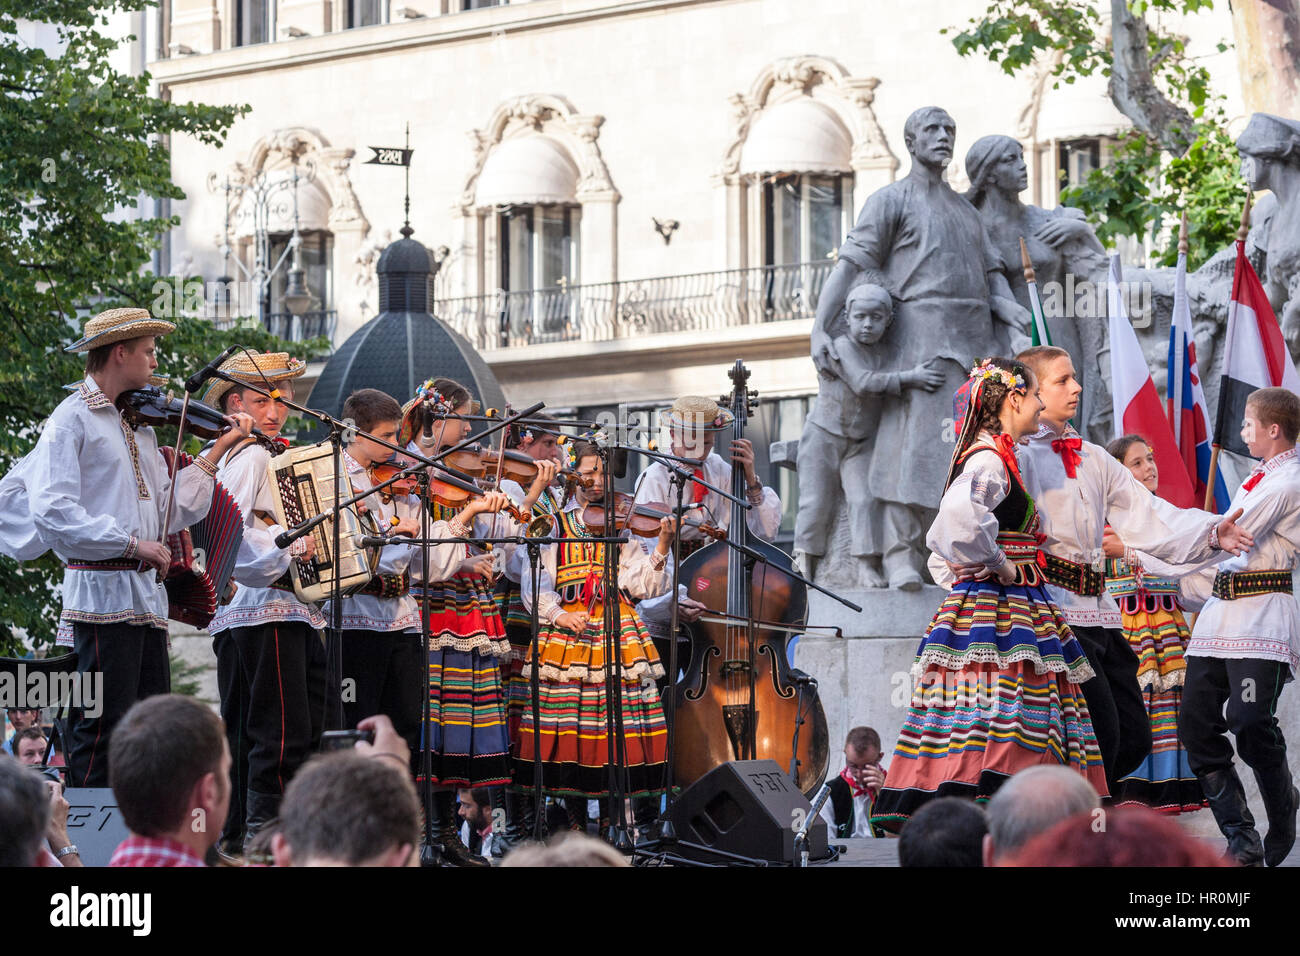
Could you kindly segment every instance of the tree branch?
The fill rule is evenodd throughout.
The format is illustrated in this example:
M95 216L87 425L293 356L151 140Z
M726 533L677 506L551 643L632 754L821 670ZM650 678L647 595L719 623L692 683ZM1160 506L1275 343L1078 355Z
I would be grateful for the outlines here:
M1111 98L1119 110L1132 121L1138 129L1159 141L1164 148L1174 156L1182 156L1191 142L1190 131L1195 123L1189 113L1168 99L1154 82L1148 44L1148 28L1145 20L1133 16L1125 0L1111 0L1111 25L1113 60L1109 89Z

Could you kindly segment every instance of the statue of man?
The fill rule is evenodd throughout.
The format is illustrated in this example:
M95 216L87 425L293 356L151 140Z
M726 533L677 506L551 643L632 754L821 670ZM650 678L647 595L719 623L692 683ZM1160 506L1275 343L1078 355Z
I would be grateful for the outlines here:
M912 590L922 586L923 537L942 493L949 452L943 442L950 439L951 396L964 381L975 358L1013 354L1027 345L1028 314L1015 300L1002 271L1003 266L974 207L944 182L943 173L952 158L956 123L943 109L928 106L913 112L904 125L904 142L914 162L906 177L871 194L839 251L837 263L820 296L811 341L812 357L819 371L833 374L839 359L832 324L842 311L845 296L862 269L883 272L896 301L896 319L890 333L897 371L909 370L932 359L944 378L936 390L910 389L883 408L870 469L870 487L883 506L883 569L890 587Z

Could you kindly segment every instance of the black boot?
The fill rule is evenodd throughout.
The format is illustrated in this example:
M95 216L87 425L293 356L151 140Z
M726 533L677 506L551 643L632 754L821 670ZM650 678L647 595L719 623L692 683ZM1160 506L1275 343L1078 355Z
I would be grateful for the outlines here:
M1234 768L1230 765L1227 769L1200 773L1197 775L1216 821L1228 842L1228 853L1242 866L1262 866L1264 855L1260 838L1254 827L1254 821L1247 802L1242 784Z
M465 867L484 867L492 865L488 860L471 852L459 838L459 817L455 810L453 793L449 790L434 791L433 798L434 815L433 826L433 839L440 845L442 862L446 865Z
M247 790L245 832L243 843L243 857L248 862L268 865L272 862L268 853L255 851L253 845L260 830L277 817L279 805L282 798L280 794L270 794Z
M564 807L567 817L569 831L586 833L588 826L587 801L582 798L566 797L563 801Z
M491 856L498 860L530 838L532 821L528 806L531 801L521 794L503 787L493 790L492 802L494 827ZM503 819L503 826L497 827L497 819Z
M1266 771L1254 770L1270 827L1263 841L1265 863L1271 867L1280 865L1290 852L1296 840L1296 813L1300 805L1300 791L1294 785L1288 765L1284 763Z

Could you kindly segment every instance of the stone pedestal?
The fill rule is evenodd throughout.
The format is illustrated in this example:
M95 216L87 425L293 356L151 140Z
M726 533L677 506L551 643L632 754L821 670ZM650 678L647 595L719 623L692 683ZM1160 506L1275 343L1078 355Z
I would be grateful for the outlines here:
M858 614L819 592L809 591L809 624L841 627L844 638L819 634L802 635L795 649L795 666L816 678L829 729L831 758L828 773L833 775L843 768L842 748L847 731L858 724L873 727L879 734L887 762L899 733L911 695L910 668L921 637L947 592L933 585L911 592L884 589L844 591L841 595L864 608Z

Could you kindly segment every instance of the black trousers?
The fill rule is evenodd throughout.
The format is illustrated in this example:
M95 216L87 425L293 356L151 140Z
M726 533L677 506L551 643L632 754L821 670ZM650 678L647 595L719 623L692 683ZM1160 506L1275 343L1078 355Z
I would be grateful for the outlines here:
M221 709L232 758L230 810L224 835L231 840L241 836L248 809L249 792L278 799L297 770L319 746L326 703L326 654L320 635L305 622L275 622L253 627L228 629L213 635Z
M1113 794L1119 780L1136 770L1151 752L1152 740L1149 719L1137 679L1138 658L1120 629L1070 625L1097 676L1081 684L1102 755L1108 786Z
M73 622L73 632L78 674L102 675L102 684L90 684L99 690L98 701L83 700L89 709L73 709L70 716L67 760L70 771L70 785L77 787L109 787L109 743L113 729L133 704L142 698L170 692L170 673L167 649L167 632L160 628L127 624L90 624Z
M1254 770L1263 771L1287 765L1286 743L1275 715L1279 698L1289 674L1289 666L1282 662L1260 659L1227 659L1189 655L1179 715L1179 738L1187 752L1191 769L1198 774L1231 768L1234 750L1225 735L1229 730L1234 734L1240 758Z
M421 635L417 632L383 632L349 629L342 632L342 697L345 722L350 729L363 719L378 714L388 715L397 731L407 742L413 756L418 752L423 700L428 684L427 658L421 652Z

